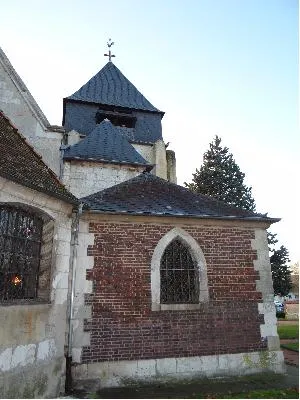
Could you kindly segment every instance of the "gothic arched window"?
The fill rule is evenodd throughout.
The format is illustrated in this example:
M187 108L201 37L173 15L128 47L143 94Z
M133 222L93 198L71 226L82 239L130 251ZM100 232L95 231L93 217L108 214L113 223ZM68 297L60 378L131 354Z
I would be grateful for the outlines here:
M44 221L40 215L30 210L15 206L2 204L0 207L0 301L8 301L18 299L35 299L42 296L38 296L38 290L42 275L45 281L45 276L44 272L40 273L41 255L41 249L43 234Z
M209 301L207 270L205 258L199 243L187 232L179 227L174 227L159 240L153 252L151 260L151 307L152 311L177 310L193 310L200 309L201 305Z
M160 302L163 304L199 303L199 278L196 263L195 263L187 246L177 239L170 242L164 252L161 260L160 271L160 282L161 286L160 295L161 297Z

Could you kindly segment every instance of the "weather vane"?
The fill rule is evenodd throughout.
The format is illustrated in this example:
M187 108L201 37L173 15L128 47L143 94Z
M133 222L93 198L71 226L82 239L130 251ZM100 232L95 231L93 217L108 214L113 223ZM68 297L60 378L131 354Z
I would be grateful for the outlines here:
M111 62L111 58L116 56L112 54L110 49L113 44L114 46L114 42L110 41L112 40L110 38L108 42L107 41L107 45L109 49L109 50L108 54L104 54L104 56L108 56L109 58L109 62Z

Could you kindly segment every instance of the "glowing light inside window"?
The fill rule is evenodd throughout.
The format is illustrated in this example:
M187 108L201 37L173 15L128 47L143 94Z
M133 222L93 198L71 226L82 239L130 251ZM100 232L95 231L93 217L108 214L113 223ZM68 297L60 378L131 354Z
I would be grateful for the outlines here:
M16 286L22 283L22 279L18 276L14 276L12 279L12 283Z

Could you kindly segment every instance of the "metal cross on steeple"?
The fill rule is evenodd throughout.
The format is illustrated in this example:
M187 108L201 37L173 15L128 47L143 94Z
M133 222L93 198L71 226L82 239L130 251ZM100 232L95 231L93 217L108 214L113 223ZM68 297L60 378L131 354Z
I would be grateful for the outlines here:
M108 54L104 54L104 56L108 56L109 58L109 62L111 62L111 58L116 56L112 54L110 49L113 44L114 46L114 42L110 41L112 40L110 38L108 42L107 41L107 45L109 49L109 50Z

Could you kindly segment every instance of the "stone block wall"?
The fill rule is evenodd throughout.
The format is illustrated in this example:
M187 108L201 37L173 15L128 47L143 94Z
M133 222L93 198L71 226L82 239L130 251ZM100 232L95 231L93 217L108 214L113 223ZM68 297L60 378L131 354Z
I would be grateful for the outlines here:
M268 350L268 339L262 336L261 326L265 326L264 315L259 309L259 305L264 303L262 291L257 289L257 284L260 280L260 272L253 266L258 257L257 250L252 246L256 236L256 228L249 226L215 223L200 223L181 225L181 228L195 239L201 247L206 261L209 296L209 301L201 304L198 310L182 310L152 311L151 306L151 258L158 241L180 223L157 222L152 224L150 220L143 222L121 222L97 221L96 216L89 226L89 232L94 235L94 245L88 247L87 255L94 258L93 267L87 271L87 279L93 282L93 294L86 297L86 305L91 306L91 318L86 319L84 328L90 335L90 344L83 347L81 355L81 365L74 368L74 374L79 379L95 377L97 371L102 385L121 385L134 363L143 364L146 369L152 364L157 376L157 363L161 363L165 360L173 359L176 365L194 358L198 361L198 369L204 373L200 367L205 357L213 356L218 366L214 373L218 373L221 354L233 357L232 363L250 353L257 358ZM278 347L273 346L276 368L283 365ZM131 378L136 378L140 375L147 376L147 372L136 371ZM111 375L119 373L117 381ZM167 374L172 374L171 369Z
M35 136L41 132L43 132L43 126L44 122L49 124L45 117L40 110L26 87L14 70L0 49L0 109L12 120L15 125L26 137Z
M176 161L175 152L171 150L166 150L167 166L167 177L169 181L173 183L177 183L176 168Z
M155 162L155 156L153 146L152 144L146 144L144 145L140 144L132 143L132 145L139 154L147 161L151 164L154 164Z
M62 136L62 132L53 131L49 130L50 124L19 76L13 68L0 48L0 108L13 123L14 125L42 157L45 163L59 176L60 168L60 154L59 149L61 144Z
M45 224L42 240L41 269L42 273L40 282L42 293L38 293L39 301L14 300L8 303L0 301L0 393L3 398L40 398L49 397L54 398L64 391L65 371L65 360L64 347L66 342L67 326L67 306L70 250L72 206L49 196L27 188L0 177L0 202L30 207L37 210L48 218L49 222Z
M46 165L59 177L60 175L60 148L62 141L62 132L56 132L47 130L47 131L38 132L40 133L35 136L28 136L28 142L33 146L35 151L42 156L42 158ZM23 129L20 129L21 134Z
M75 281L74 300L73 313L71 322L72 342L72 361L75 363L80 363L82 354L82 349L90 343L90 334L84 330L84 320L91 318L91 306L86 302L87 298L93 291L93 282L87 279L87 270L93 267L93 257L87 255L87 248L94 243L94 235L89 232L89 223L81 219L79 227L78 245L77 249L75 271Z
M142 173L145 168L137 166L130 166L114 164L105 164L97 162L79 161L64 162L63 182L67 189L71 191L76 197L81 198L97 192L130 179Z

